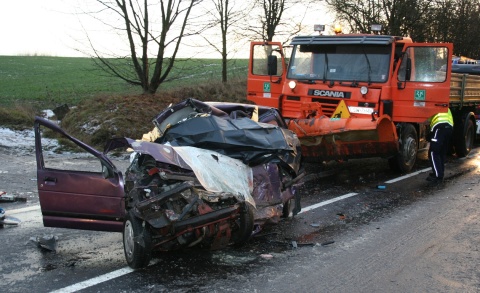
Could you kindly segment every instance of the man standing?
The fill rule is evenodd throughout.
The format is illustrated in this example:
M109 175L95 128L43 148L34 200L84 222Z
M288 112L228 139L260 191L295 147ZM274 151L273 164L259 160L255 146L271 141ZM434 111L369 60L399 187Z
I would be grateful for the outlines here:
M443 182L444 174L444 167L449 143L453 130L453 117L449 108L448 112L435 114L427 120L430 122L430 133L429 138L430 144L428 156L430 161L433 172L429 174L426 180L436 184Z

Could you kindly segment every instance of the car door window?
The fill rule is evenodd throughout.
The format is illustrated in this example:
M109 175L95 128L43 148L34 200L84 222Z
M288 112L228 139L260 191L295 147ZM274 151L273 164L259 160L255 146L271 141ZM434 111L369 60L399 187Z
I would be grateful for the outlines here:
M42 145L42 152L44 163L44 168L52 170L59 170L83 172L100 173L102 172L102 165L99 159L93 155L69 140L65 139L62 135L57 133L51 135L51 131L45 127L41 127L40 129L42 133L41 139ZM62 142L62 145L52 143L50 136L54 136Z

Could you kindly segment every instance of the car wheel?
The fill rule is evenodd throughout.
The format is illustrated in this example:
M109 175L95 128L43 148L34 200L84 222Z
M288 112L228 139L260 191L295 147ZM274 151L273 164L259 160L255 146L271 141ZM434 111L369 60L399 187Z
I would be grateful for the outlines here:
M399 146L399 153L395 156L389 159L389 165L391 169L398 172L405 173L409 172L413 167L415 163L418 151L418 143L417 132L414 126L410 124L404 124L401 130Z
M253 206L245 202L243 205L242 210L240 214L240 218L237 220L238 226L236 230L232 232L232 240L235 245L241 245L248 241L253 231L254 225L254 217Z
M134 269L142 268L148 266L151 258L151 236L149 231L147 227L143 227L141 220L134 216L130 210L127 214L124 224L123 235L124 252L125 254L126 260L129 266Z

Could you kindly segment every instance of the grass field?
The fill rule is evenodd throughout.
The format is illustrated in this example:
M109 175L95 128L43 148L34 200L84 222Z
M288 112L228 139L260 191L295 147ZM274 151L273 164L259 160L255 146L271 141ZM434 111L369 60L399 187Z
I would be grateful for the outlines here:
M91 58L52 57L44 56L0 56L0 107L7 108L30 103L36 109L50 109L61 104L75 105L83 100L107 95L130 95L141 94L141 89L137 86L132 86L121 80L107 74L96 66ZM180 87L221 80L221 67L219 59L194 59L190 60L178 60L169 77L173 80L163 84L159 91ZM246 76L247 68L247 60L232 60L229 64L229 76L233 77Z
M88 143L103 144L108 137L117 136L132 136L149 131L152 126L151 119L169 104L190 97L202 100L231 101L246 102L246 88L247 60L230 60L229 65L229 82L224 85L221 81L221 61L217 59L200 59L178 60L169 77L170 81L163 83L155 95L142 95L141 87L129 85L124 81L109 75L96 66L91 58L76 58L37 56L0 56L0 127L7 127L15 129L32 129L34 116L39 114L41 110L52 109L66 103L69 107L78 106L62 120L62 127L72 134ZM93 124L100 130L93 133L86 133L83 126Z

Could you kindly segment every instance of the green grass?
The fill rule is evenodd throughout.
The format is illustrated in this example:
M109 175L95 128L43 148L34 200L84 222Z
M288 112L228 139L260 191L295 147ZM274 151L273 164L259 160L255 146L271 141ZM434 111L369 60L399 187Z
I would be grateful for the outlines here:
M83 141L101 146L108 137L119 136L137 137L143 133L151 130L153 117L168 105L190 97L201 100L216 101L246 102L246 90L247 60L229 60L229 82L224 85L221 81L221 59L199 59L177 60L167 82L163 83L155 95L144 95L140 87L131 85L102 71L91 58L79 58L36 56L0 56L0 127L8 127L18 129L31 129L34 116L39 114L41 110L52 109L66 103L69 107L76 106L75 111L70 111L62 121L62 128ZM85 129L85 125L92 125L99 128L93 134ZM118 64L125 60L112 60Z
M0 107L9 108L27 104L36 109L49 109L66 103L70 106L75 105L84 100L106 95L137 95L142 93L140 86L133 86L120 79L111 76L97 67L91 58L50 57L46 56L0 56ZM178 60L169 77L170 81L162 84L157 93L171 89L221 80L221 64L219 59L193 59L191 60ZM229 65L229 77L246 77L247 67L247 60L230 60Z

